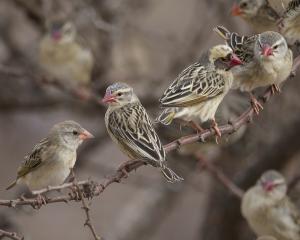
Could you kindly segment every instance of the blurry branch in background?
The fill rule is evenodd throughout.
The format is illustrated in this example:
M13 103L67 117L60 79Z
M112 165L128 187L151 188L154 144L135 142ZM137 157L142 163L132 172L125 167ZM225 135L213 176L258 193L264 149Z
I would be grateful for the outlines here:
M3 236L4 237L14 240L24 240L24 237L18 236L17 233L13 232L11 232L5 231L0 229L0 238L1 240Z
M224 172L212 163L208 162L210 161L206 159L205 158L202 154L196 152L195 156L198 160L201 165L200 164L201 169L207 170L209 172L226 188L237 197L240 199L241 199L244 193L245 192L241 189L223 173Z

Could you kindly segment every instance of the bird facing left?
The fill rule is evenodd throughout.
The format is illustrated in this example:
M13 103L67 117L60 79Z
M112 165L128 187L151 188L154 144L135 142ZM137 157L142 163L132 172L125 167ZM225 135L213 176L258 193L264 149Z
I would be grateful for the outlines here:
M37 190L51 186L61 185L69 175L71 170L74 166L76 161L77 155L76 151L83 141L90 138L94 138L92 134L82 127L77 122L71 121L64 121L53 126L47 137L43 139L35 146L30 154L26 156L23 162L17 172L17 179L6 188L7 190L13 187L17 184L24 183L28 186L31 191Z

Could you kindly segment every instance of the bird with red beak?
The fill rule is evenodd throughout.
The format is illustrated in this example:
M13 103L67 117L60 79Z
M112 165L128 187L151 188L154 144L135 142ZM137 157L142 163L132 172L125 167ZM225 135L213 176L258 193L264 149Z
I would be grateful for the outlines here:
M252 27L255 32L260 33L262 32L271 30L276 31L277 29L277 24L276 24L280 17L278 13L269 5L268 0L242 0L237 3L234 3L231 10L231 15L240 17L245 21Z
M287 195L287 185L283 176L278 172L274 170L269 170L262 174L256 185L248 189L242 198L241 209L242 214L247 221L252 230L259 236L266 235L272 236L276 239L285 240L300 240L300 218L299 211L293 203L292 203Z
M264 108L262 106L252 93L253 90L260 87L266 87L271 85L272 93L280 92L279 85L287 79L291 73L293 61L293 56L292 52L288 47L287 43L284 37L280 34L278 32L268 31L252 36L241 36L236 33L231 33L225 27L219 26L214 29L227 43L233 50L233 51L245 64L233 68L232 70L234 78L233 88L238 88L242 91L249 92L251 104L256 114Z

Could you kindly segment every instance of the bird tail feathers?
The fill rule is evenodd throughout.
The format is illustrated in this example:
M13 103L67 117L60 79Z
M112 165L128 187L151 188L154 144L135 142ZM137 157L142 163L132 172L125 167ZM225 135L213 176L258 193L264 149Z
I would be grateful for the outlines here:
M167 179L168 182L173 183L183 181L184 179L176 174L174 171L169 168L165 166L163 166L162 168L161 166L161 171L166 179Z
M214 28L213 31L215 32L221 37L226 40L230 39L231 35L230 31L224 27L222 26L218 26Z
M176 113L175 112L174 110L170 109L165 109L157 118L155 121L155 122L159 122L165 125L170 125L174 118Z
M14 181L5 189L8 190L12 188L17 184L17 180Z

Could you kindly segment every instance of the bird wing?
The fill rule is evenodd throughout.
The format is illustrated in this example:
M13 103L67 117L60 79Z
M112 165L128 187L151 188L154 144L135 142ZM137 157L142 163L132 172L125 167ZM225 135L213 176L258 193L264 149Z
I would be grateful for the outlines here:
M290 1L288 5L284 14L285 15L289 15L295 11L300 7L300 0L293 0L291 1Z
M125 151L129 152L131 156L138 158L143 158L152 160L159 163L159 166L164 161L165 157L165 152L158 136L155 131L147 113L143 106L139 103L134 104L129 104L121 108L116 110L111 113L108 119L109 123L108 124L109 131L111 132L121 145Z
M49 140L46 138L42 140L33 148L33 149L31 153L29 155L25 156L24 160L22 164L19 168L17 174L17 178L23 177L32 171L39 167L44 163L45 159L49 159L50 156L46 156L46 154L54 154L56 146L50 144ZM44 150L47 149L47 151Z
M214 30L217 34L221 36L232 49L237 56L245 63L251 62L254 56L254 44L258 37L258 35L248 36L242 36L234 32L231 32L224 27L222 26L217 26Z
M179 107L190 106L207 100L216 96L220 94L224 91L225 81L224 76L223 76L215 71L215 68L205 66L198 62L191 65L184 70L173 82L164 93L160 99L160 103L165 107Z

